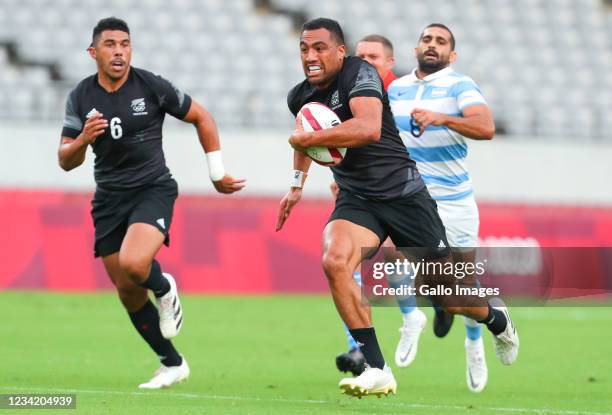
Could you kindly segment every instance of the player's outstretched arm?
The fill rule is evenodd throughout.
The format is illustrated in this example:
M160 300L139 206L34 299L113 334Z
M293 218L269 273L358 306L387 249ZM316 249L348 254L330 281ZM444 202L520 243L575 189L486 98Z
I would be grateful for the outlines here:
M60 145L58 151L58 157L59 163L62 169L69 171L79 166L84 162L87 148L88 145L93 143L101 135L108 126L107 120L103 118L101 113L96 113L85 121L82 132L76 138L72 138L64 136L61 137Z
M360 96L350 99L349 106L354 117L333 128L311 132L303 132L295 131L290 138L290 143L295 149L305 148L313 146L336 147L358 147L367 145L380 140L382 124L382 103L380 99L376 97L365 97Z
M206 154L207 158L210 177L216 190L220 193L229 194L241 190L245 185L246 179L235 179L224 170L221 154L220 142L216 124L212 116L207 110L193 99L190 108L183 120L192 124L196 127L200 143Z
M276 227L276 231L280 231L295 205L300 201L302 193L302 188L305 182L310 165L312 161L305 153L296 150L294 153L294 170L291 179L291 188L283 198L280 203Z

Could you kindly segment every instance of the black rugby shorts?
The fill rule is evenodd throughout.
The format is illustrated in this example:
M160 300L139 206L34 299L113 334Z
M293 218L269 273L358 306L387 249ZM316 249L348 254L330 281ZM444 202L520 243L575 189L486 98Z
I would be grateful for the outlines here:
M117 190L109 190L98 187L94 195L91 213L93 218L95 230L94 255L98 257L104 257L119 251L129 226L134 223L145 223L155 226L165 235L165 245L169 246L169 231L172 219L174 203L178 195L178 185L173 178L169 177L135 189Z
M381 244L388 236L398 248L419 248L418 251L427 259L434 259L449 255L450 251L444 226L437 211L437 205L425 187L416 193L393 200L379 201L366 199L341 190L336 200L335 208L328 221L343 219L364 227L375 233L379 237Z

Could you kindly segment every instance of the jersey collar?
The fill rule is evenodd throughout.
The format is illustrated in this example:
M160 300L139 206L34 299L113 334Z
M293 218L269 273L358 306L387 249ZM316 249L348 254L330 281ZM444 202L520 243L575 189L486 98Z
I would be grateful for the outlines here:
M414 69L410 75L413 81L416 82L422 81L425 82L429 82L442 77L449 75L453 70L451 66L449 66L445 68L433 73L428 75L422 79L419 79L416 75L416 68Z

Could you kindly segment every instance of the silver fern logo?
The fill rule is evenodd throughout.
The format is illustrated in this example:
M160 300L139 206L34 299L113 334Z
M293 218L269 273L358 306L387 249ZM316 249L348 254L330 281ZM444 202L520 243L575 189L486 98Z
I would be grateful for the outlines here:
M146 115L147 113L146 111L145 113L146 107L145 98L138 98L131 101L131 107L133 111L133 115Z
M337 89L332 95L331 100L331 106L333 107L337 106L340 102L339 97L339 93Z

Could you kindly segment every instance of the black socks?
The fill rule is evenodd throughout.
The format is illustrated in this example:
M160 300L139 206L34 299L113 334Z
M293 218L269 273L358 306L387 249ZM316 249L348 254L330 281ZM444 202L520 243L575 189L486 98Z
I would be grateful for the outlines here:
M170 288L170 284L166 278L162 274L160 264L155 260L153 260L150 273L148 277L141 285L143 287L153 291L154 295L158 298L164 295L169 292Z
M376 368L383 369L385 365L384 359L378 343L374 328L372 326L367 328L349 329L350 334L357 343L366 360L367 364L371 367Z
M508 322L505 314L501 311L494 308L489 304L488 307L488 316L483 320L477 321L480 323L485 324L490 331L495 335L502 333L506 328Z
M149 299L146 304L139 310L133 313L128 313L133 325L141 336L149 345L153 349L160 359L161 363L166 366L178 366L182 364L182 359L170 341L164 338L161 333L159 326L159 315L157 309Z

